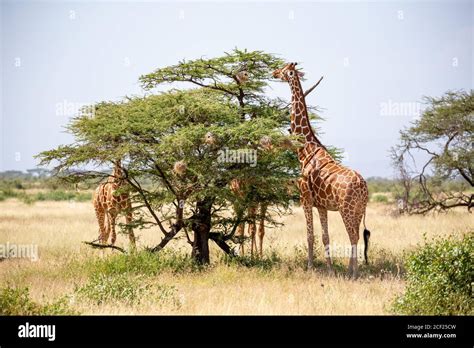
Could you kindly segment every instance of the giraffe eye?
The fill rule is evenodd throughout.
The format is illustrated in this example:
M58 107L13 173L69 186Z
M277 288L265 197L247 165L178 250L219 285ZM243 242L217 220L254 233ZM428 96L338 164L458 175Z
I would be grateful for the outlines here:
M288 73L288 74L290 77L293 76L294 72L290 70Z

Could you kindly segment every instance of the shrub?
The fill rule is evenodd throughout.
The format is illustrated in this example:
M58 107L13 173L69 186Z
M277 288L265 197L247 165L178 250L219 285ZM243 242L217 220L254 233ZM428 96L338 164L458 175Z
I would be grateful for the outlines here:
M91 193L84 193L67 191L57 190L51 190L53 191L40 192L35 195L33 199L39 201L87 201L92 199Z
M377 194L372 196L372 200L373 202L384 203L388 203L388 197L385 195L379 194Z
M140 304L144 297L154 299L161 303L169 302L175 305L179 305L179 300L177 296L177 291L175 287L171 286L152 284L146 281L143 277L132 276L125 274L115 275L94 274L90 278L88 283L81 287L76 287L75 291L79 297L93 302L98 305L109 302L124 302L129 305Z
M72 310L69 308L67 298L63 297L51 303L41 304L35 302L30 298L29 291L27 287L20 288L8 286L0 289L0 315L69 315L78 314L77 312Z
M39 310L39 306L31 300L29 296L29 292L28 288L12 288L10 286L0 289L0 315L35 315Z
M143 296L149 289L151 285L142 283L139 278L132 278L126 275L113 276L101 274L93 274L88 283L81 287L76 287L75 292L81 297L89 300L99 305L105 302L109 302L113 301L124 302L128 304L138 304Z
M77 315L81 314L78 311L74 310L69 307L69 297L67 296L63 296L53 302L42 305L42 308L39 314L42 315Z
M6 187L1 187L0 190L0 195L4 197L4 199L9 198L13 198L17 196L17 191L13 190L12 188Z
M91 201L92 199L92 194L88 192L78 192L80 193L76 193L74 200L80 202Z
M29 194L23 191L15 191L8 189L0 191L0 201L6 198L16 198L20 200L26 204L32 204L38 201L74 201L81 202L88 201L92 200L92 194L89 192L77 192L69 191L55 190L43 192L39 192L35 194Z
M277 252L273 251L267 255L266 253L263 257L241 256L231 257L227 255L223 255L222 261L227 265L238 265L250 268L256 268L263 271L268 271L281 266L282 260L280 256Z
M412 315L447 315L474 314L474 302L472 296L472 284L474 277L474 234L470 233L459 240L452 238L436 240L418 249L408 257L406 262L407 278L407 287L405 293L395 300L394 307L395 312Z
M19 194L16 197L22 201L24 203L29 205L35 203L36 201L35 197L34 196L23 193Z
M87 261L86 265L81 265L81 268L85 266L89 273L99 273L107 275L133 274L142 275L153 276L165 271L170 271L173 273L185 273L194 272L200 270L200 266L193 261L189 256L178 252L166 250L163 250L158 253L143 251L131 254L117 254L101 259L91 259Z

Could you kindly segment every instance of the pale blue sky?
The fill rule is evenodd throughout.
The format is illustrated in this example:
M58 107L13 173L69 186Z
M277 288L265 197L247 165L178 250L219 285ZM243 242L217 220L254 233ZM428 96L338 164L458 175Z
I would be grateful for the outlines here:
M234 47L262 50L279 54L290 61L299 61L308 79L303 85L308 87L324 74L324 81L308 98L308 103L324 108L321 139L325 143L344 148L348 156L344 163L367 176L392 176L388 151L397 141L398 131L416 117L416 112L401 112L396 108L416 109L416 104L424 95L439 96L449 89L473 89L473 1L353 2L296 2L292 1L264 2L143 2L1 1L1 68L0 171L13 169L24 170L35 166L34 154L74 140L63 131L73 110L81 104L104 100L116 100L126 95L143 93L138 83L139 76L182 59L218 56ZM275 83L269 93L290 99L288 85Z

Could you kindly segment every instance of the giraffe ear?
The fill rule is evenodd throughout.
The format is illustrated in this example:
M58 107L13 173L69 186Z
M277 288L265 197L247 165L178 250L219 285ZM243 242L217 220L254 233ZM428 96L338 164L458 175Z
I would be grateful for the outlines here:
M303 72L298 71L297 74L299 77L304 77L305 73Z

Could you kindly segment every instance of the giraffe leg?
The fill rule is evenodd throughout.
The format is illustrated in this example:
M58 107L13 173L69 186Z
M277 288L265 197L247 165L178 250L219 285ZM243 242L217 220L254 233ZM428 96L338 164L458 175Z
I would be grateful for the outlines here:
M357 250L357 243L353 243L351 240L352 247L351 245L351 251L352 269L352 277L355 279L359 278L358 277L358 269Z
M106 243L105 236L106 232L105 221L105 213L104 211L98 202L94 202L95 210L97 219L99 226L99 242L103 244Z
M261 215L259 221L258 237L259 239L259 251L260 257L263 257L263 240L265 233L265 219L267 207L266 205L262 204L261 207Z
M341 213L343 221L350 239L351 245L351 254L349 262L348 272L348 276L356 279L358 275L357 245L359 238L359 228L361 217L353 212L344 212L346 213Z
M313 206L313 202L312 195L307 182L302 179L298 179L298 185L300 190L301 204L303 208L305 215L307 231L308 253L308 270L312 270L314 262L314 241L313 218L313 214L312 210Z
M109 218L109 228L111 235L111 244L114 245L116 240L116 233L115 229L116 217L117 215L115 211L109 211L108 220Z
M131 249L134 250L136 249L136 240L133 229L131 226L127 226L129 238ZM127 212L126 215L126 222L128 225L132 223L133 216L132 215L131 207L129 207Z
M254 255L256 247L256 239L255 241L256 233L256 226L254 222L250 223L249 224L249 234L251 238L251 257L254 257Z
M309 270L313 269L314 257L314 238L313 223L312 204L305 202L304 201L303 206L303 207L305 215L307 227L307 231L308 253L308 268Z
M236 230L237 236L239 236L241 238L240 249L240 256L244 256L244 251L245 253L244 246L244 242L243 240L245 232L245 223L241 223L237 228L237 232Z
M98 218L100 234L99 237L99 242L103 244L106 244L107 242L107 237L108 237L106 229L107 228L105 218L106 218L105 213L104 211L100 211L98 214L97 218Z
M351 258L353 261L353 278L356 279L358 278L358 257L357 246L359 238L359 234L360 224L362 219L363 213L360 213L356 215L354 219L353 232L350 237L352 247L351 249L352 253Z
M250 220L248 228L249 234L251 238L251 257L253 257L256 250L256 225L255 221L256 217L256 208L252 207L253 208L249 208L249 212L248 212Z
M104 225L104 232L103 236L102 241L103 244L107 244L110 234L110 222L109 213L107 209L104 209L103 211Z
M331 275L335 274L332 264L332 262L330 254L330 245L328 229L328 217L327 210L322 208L318 208L318 211L321 225L322 229L322 243L323 241L325 255L328 271Z

